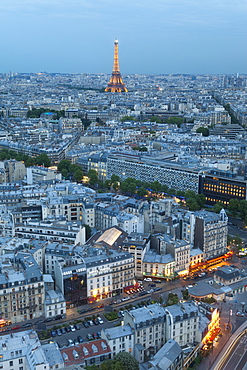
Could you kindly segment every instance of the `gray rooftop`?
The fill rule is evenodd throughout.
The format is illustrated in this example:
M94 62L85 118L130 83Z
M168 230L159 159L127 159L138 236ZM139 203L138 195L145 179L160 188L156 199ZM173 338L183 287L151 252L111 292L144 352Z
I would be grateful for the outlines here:
M129 335L132 335L133 333L132 328L129 326L131 325L122 325L124 326L120 326L104 329L106 337L110 340L115 339Z

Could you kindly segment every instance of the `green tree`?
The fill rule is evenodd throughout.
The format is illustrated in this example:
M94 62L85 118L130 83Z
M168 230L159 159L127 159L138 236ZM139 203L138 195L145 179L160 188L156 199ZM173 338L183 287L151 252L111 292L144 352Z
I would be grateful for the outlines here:
M181 126L183 122L183 118L179 117L169 117L166 121L166 123L171 124L175 124L179 127Z
M127 115L125 116L123 116L120 120L121 122L130 121L134 121L134 116L128 115L130 116Z
M205 127L200 127L195 131L198 133L202 133L202 136L206 137L209 136L209 129Z
M41 154L35 158L35 164L39 165L43 165L45 167L49 167L51 165L51 161L49 157L48 158L47 154L43 153Z
M89 177L89 181L90 185L96 185L94 184L98 183L98 175L96 170L92 169L91 168L88 172L87 176Z
M190 198L186 200L186 206L190 209L188 210L193 211L200 210L200 206L197 202L195 198Z
M220 213L221 209L225 207L224 206L223 203L219 202L217 202L213 207L214 212L216 213Z
M61 173L64 178L68 178L69 174L67 169L63 168L65 169L62 169Z
M120 352L114 357L114 361L119 362L123 365L123 370L139 370L139 364L135 358L130 354L124 351L125 352Z
M229 202L227 209L228 209L228 210L233 216L234 217L236 216L239 209L239 201L236 199L231 199ZM243 207L243 204L242 205Z
M58 163L57 168L60 173L63 169L66 169L69 173L69 166L71 165L71 161L69 160L62 160Z
M137 193L139 196L143 197L148 194L147 190L143 187L139 187L141 188L138 188Z
M74 172L73 176L75 180L79 182L80 181L82 180L83 174L82 170L81 169L77 169L76 172Z

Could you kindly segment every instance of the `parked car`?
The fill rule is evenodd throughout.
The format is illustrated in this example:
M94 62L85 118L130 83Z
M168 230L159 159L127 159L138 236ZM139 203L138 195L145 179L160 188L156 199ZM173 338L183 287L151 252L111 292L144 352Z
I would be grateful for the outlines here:
M87 336L88 341L89 340L93 340L93 336L92 335L88 333Z
M71 332L71 327L70 326L66 326L65 328L66 332Z
M102 318L101 317L97 317L97 319L99 323L99 324L103 324L104 322Z
M83 343L84 341L82 337L82 336L79 335L77 338L79 343Z
M89 323L86 321L84 321L83 324L85 328L89 328Z
M94 324L92 320L89 320L88 322L89 326L94 326Z
M76 330L80 330L80 325L79 324L75 324L74 326Z
M93 319L93 323L96 325L99 325L99 322L97 318L95 319Z
M52 330L51 332L51 336L54 337L56 337L57 334L55 330Z
M74 344L73 340L72 339L68 339L68 346L73 346Z
M101 337L101 332L97 332L97 338L100 339Z
M144 281L151 282L152 282L152 278L144 278Z
M60 329L57 329L57 335L60 336L62 335L62 333Z
M76 330L74 326L75 325L70 325L71 331L74 332Z
M66 331L65 327L62 327L61 330L62 334L65 334L66 332Z
M79 313L82 314L87 312L87 310L86 309L82 309L82 311L81 309Z
M27 328L32 326L32 323L27 323L23 325L22 324L22 328Z
M79 345L79 342L77 338L75 338L74 341L74 345Z

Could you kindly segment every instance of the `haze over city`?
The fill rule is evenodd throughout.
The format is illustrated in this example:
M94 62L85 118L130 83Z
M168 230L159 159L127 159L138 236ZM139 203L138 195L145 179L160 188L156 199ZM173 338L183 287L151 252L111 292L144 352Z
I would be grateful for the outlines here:
M70 0L72 1L56 0L51 2L46 0L36 0L12 1L2 0L0 6L1 55L0 72L38 72L42 71L53 72L84 73L111 73L113 54L113 43L116 36L119 40L119 48L120 66L122 74L158 74L181 73L207 74L246 73L247 58L246 41L247 32L246 21L247 6L246 1L212 0L205 2L192 0L182 1L157 0L152 2L146 0L131 2L127 0L115 2L111 0L104 1Z

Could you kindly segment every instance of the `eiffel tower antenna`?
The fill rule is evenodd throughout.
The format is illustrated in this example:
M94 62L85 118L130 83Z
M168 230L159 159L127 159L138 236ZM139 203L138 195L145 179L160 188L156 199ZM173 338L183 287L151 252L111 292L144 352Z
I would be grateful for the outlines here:
M128 91L124 84L121 76L119 64L118 49L118 42L117 37L114 42L114 61L113 66L112 75L109 82L107 88L106 86L105 92L128 92Z

